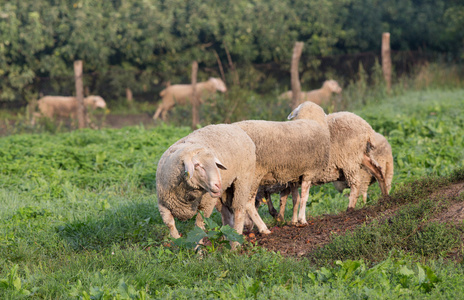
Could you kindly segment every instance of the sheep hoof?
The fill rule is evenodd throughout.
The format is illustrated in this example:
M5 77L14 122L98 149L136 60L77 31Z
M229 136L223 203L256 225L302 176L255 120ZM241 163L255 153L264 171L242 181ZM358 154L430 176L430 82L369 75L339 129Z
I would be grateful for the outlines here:
M268 229L265 230L260 232L262 235L267 235L273 233Z
M299 220L297 224L295 225L298 227L304 227L308 225L308 222L305 220Z
M347 209L347 213L350 213L354 212L355 209L351 207L348 207Z

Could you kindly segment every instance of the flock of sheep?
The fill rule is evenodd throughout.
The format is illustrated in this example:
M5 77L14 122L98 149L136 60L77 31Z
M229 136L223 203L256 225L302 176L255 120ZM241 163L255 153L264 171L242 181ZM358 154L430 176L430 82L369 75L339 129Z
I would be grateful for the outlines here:
M158 119L161 115L162 120L166 121L168 111L173 108L176 104L181 105L185 105L191 97L192 93L192 84L177 84L175 85L170 85L165 89L160 92L161 101L153 117L154 120ZM327 104L330 100L332 93L341 94L342 89L335 80L326 80L321 88L307 92L301 92L300 97L300 101L296 106L306 101L310 101L320 105ZM217 91L224 93L228 90L225 84L221 79L211 77L208 81L196 83L196 88L198 92L200 102L202 103L207 99L212 98ZM281 94L278 98L285 100L292 100L292 91L288 91Z
M250 120L227 124L210 125L195 131L178 141L166 150L159 161L156 176L156 183L159 211L173 238L181 237L175 226L175 218L186 220L196 215L196 225L204 229L204 223L198 211L204 211L204 216L209 217L215 207L221 212L223 224L231 225L239 234L243 234L244 226L251 227L256 226L261 234L271 233L258 213L257 207L264 201L268 204L270 213L279 221L283 221L287 197L292 194L293 206L292 224L306 224L306 206L311 186L332 182L339 191L350 188L348 209L354 209L359 195L366 203L368 186L377 180L383 195L387 195L390 191L393 174L393 158L391 148L387 140L360 117L350 112L338 112L327 115L319 105L327 104L332 94L341 92L341 88L335 80L327 80L320 89L301 93L300 104L289 114L287 122L256 120ZM55 116L76 118L77 101L75 97L46 96L38 100L39 113L35 113L34 117L43 116L51 118ZM182 105L188 101L192 93L192 85L170 85L160 93L162 99L153 117L165 120L170 109L177 104ZM196 83L201 102L213 96L216 91L226 92L227 88L223 81L217 78L211 78L207 81ZM90 96L83 99L88 108L106 108L106 102L99 96ZM270 198L271 193L280 193L280 209L276 211ZM290 91L279 95L283 99L292 99Z
M269 230L256 210L263 198L270 200L271 193L280 193L281 199L279 214L275 209L271 201L267 201L271 215L283 221L287 197L291 192L293 200L293 213L291 223L296 224L306 224L306 206L311 186L332 182L339 191L349 186L350 190L348 209L353 209L360 194L366 202L368 186L377 180L384 196L389 194L393 175L393 159L391 147L383 136L375 132L365 120L351 112L338 112L327 115L319 105L328 99L332 92L340 93L341 89L334 80L325 82L321 89L303 94L302 103L289 114L287 122L250 120L227 124L210 125L195 131L173 144L162 156L158 164L156 182L159 211L173 238L181 237L175 226L175 218L186 220L196 215L196 225L204 229L202 217L196 212L203 211L205 217L209 217L215 207L221 212L223 224L231 226L241 235L245 225L256 225L260 234L270 234ZM163 99L158 110L165 112L172 103L177 85L173 85L163 91L167 100ZM290 97L288 91L280 97Z

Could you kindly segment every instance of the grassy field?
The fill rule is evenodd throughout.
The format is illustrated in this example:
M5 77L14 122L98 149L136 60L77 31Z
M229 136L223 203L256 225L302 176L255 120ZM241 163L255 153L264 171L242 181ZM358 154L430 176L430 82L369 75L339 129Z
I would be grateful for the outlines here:
M157 162L167 147L191 131L187 128L162 125L150 130L140 126L120 129L86 130L54 134L19 134L0 138L0 280L0 299L30 298L35 299L185 299L190 298L235 299L252 298L269 299L334 298L339 299L382 298L460 298L464 291L464 270L462 265L445 259L447 252L459 246L462 230L448 230L445 225L434 225L406 249L394 238L364 247L367 255L356 248L345 249L342 245L361 244L367 236L402 235L411 230L403 220L426 217L433 206L424 199L400 213L398 224L406 224L394 230L382 228L369 230L361 228L348 237L337 239L317 253L317 260L289 258L248 244L246 255L224 249L200 257L192 251L164 246L169 242L168 233L157 210L154 186ZM421 188L429 181L437 187L462 179L462 172L452 173L464 169L464 89L409 92L373 103L356 112L366 119L374 129L387 137L392 146L395 160L395 175L393 183L393 197ZM312 188L307 212L314 215L344 211L348 204L348 199L335 191L331 185ZM370 188L369 205L375 204L380 193L376 185ZM193 228L193 222L178 222L179 231L185 233ZM264 207L259 210L266 223L275 225ZM439 180L413 181L428 175L446 176ZM221 218L216 211L211 218L219 223Z

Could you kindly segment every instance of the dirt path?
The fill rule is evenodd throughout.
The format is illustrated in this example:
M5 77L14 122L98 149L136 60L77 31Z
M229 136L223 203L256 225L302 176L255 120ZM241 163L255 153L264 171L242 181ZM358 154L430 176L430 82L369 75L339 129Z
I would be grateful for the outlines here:
M308 226L302 227L287 225L280 227L271 228L272 234L266 235L260 235L256 233L247 239L252 242L256 242L260 246L276 252L278 251L285 256L303 256L324 245L330 242L334 234L339 235L353 230L358 226L364 224L368 224L375 219L384 219L391 215L401 207L401 205L391 207L385 211L379 204L348 212L343 212L336 215L325 215L317 217L308 217ZM464 194L464 182L460 182L446 187L429 196L432 197L445 197L453 200L447 209L438 213L432 221L460 223L464 220L464 202L457 199Z

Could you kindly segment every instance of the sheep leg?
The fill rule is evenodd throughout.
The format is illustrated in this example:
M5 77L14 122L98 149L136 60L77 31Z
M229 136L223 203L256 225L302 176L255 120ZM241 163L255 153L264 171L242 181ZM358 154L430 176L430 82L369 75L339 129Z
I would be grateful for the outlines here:
M153 117L154 121L155 120L159 118L159 116L163 110L162 104L160 104L157 109Z
M271 232L261 218L258 213L254 204L254 199L256 198L257 190L257 188L248 202L247 201L246 207L246 211L252 220L255 225L257 226L258 230L261 234L270 234ZM242 228L241 228L243 231L243 217L242 220ZM241 231L240 234L242 233Z
M291 224L297 224L298 220L298 210L300 202L300 197L297 184L291 186L291 190L293 203L293 211Z
M366 203L367 201L367 194L369 183L363 182L362 183L360 189L359 187L359 192L362 196L363 198L363 202Z
M303 180L301 186L301 195L299 209L298 223L305 225L307 224L306 217L306 204L309 197L309 190L311 186L311 181L305 180Z
M170 233L171 237L176 238L174 239L180 238L180 235L175 225L175 221L171 211L158 201L158 205L159 211L164 223L168 226Z
M233 213L228 206L224 205L220 199L216 204L216 208L221 214L222 224L225 225L229 225L230 227L234 227L234 215Z
M165 109L165 111L164 109L161 115L162 116L162 120L165 122L167 120L167 116L168 110Z
M271 195L271 193L267 192L265 192L264 195L264 199L268 200L267 201L268 209L270 214L275 218L277 217L277 212L273 205Z
M358 196L359 198L359 187L357 184L353 184L350 186L350 190L349 203L348 210L353 209L355 208L357 201Z
M290 187L287 187L287 188L280 192L280 202L279 213L276 218L277 220L277 221L281 222L285 221L285 211L287 200L291 190Z

